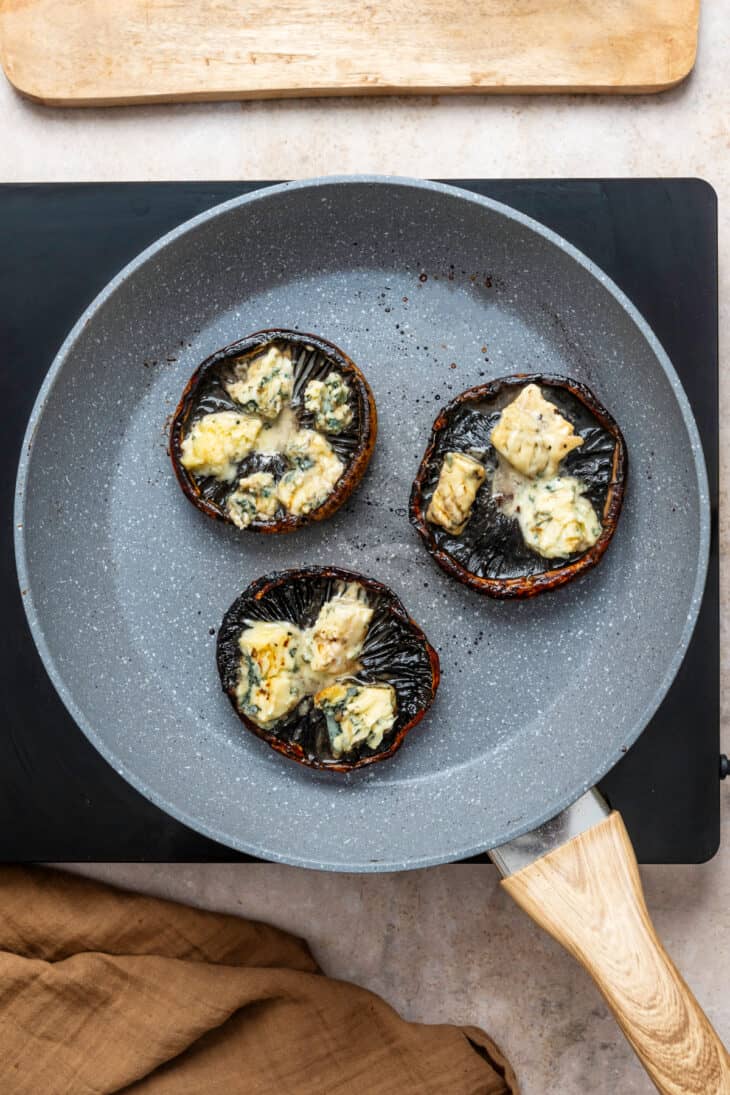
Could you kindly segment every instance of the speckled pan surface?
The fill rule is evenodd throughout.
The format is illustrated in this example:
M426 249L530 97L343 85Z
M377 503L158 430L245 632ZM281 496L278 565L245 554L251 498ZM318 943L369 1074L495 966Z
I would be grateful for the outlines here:
M599 779L639 734L674 678L694 625L705 576L709 534L708 495L698 434L675 372L646 324L612 283L583 256L543 227L500 204L438 184L366 177L287 184L221 205L166 236L122 272L84 314L59 353L34 408L23 450L17 486L16 545L21 586L35 639L59 693L82 728L117 770L163 808L202 832L253 854L310 866L346 870L386 870L427 865L475 853L538 825ZM432 563L407 520L408 492L439 406L463 389L519 370L563 374L585 382L617 419L627 440L632 472L621 520L610 549L597 569L563 590L518 604L487 601L452 580ZM214 633L232 599L256 576L294 566L327 564L358 570L391 586L440 652L443 677L433 708L399 753L382 766L341 777L301 770L243 731L217 681ZM268 325L313 330L341 346L362 367L374 391L381 426L373 461L360 488L331 520L285 537L247 538L209 521L188 504L176 485L166 452L166 421L194 367L218 346Z

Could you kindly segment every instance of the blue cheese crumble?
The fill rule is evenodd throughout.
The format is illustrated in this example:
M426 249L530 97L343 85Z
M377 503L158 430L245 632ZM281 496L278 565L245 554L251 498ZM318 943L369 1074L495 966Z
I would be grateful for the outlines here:
M205 415L198 419L182 442L181 451L181 464L189 471L198 476L208 476L225 481L231 481L235 478L237 464L252 450L262 426L261 418L231 411L222 411Z
M336 759L349 752L362 743L375 750L382 742L383 738L393 727L396 717L396 700L394 688L389 685L368 685L346 682L338 682L321 691L315 696L314 703L325 715L332 754Z
M349 402L351 394L350 388L341 375L331 371L324 381L312 380L306 386L304 396L305 409L314 415L314 421L317 429L334 434L340 433L349 426L353 418L353 411Z
M235 490L228 498L226 505L227 513L234 524L241 529L245 529L255 520L262 520L274 517L279 507L274 476L267 472L258 472L240 479Z
M294 379L292 359L289 352L273 344L265 353L257 357L249 364L245 377L229 383L226 389L231 398L248 412L259 415L265 419L274 420L292 397Z
M239 708L263 729L279 720L295 708L305 694L304 682L299 672L302 635L298 627L283 621L257 621L246 628L238 639L241 653L240 672L236 695Z
M291 513L297 515L307 514L322 505L333 490L345 470L345 465L334 452L326 438L316 431L301 429L291 438L286 448L286 456L292 466L279 481L277 488L278 497L283 506Z

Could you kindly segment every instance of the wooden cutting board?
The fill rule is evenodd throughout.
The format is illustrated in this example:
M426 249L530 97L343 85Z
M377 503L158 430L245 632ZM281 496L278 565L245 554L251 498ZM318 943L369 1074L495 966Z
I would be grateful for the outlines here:
M0 60L10 81L24 94L49 105L83 105L345 94L481 92L654 92L673 86L689 73L695 60L700 0L309 0L0 0Z

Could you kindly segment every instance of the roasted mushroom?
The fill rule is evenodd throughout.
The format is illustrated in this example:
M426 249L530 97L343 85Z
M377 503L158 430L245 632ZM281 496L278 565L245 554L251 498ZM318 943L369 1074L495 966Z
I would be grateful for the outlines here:
M214 353L200 365L186 387L171 424L170 452L175 473L186 496L205 514L252 532L286 532L332 515L352 493L367 468L376 441L377 419L373 393L359 368L336 346L318 336L274 329L255 333Z
M615 421L587 388L574 380L551 376L517 374L461 392L438 416L411 492L410 519L437 563L448 573L475 590L497 598L524 598L559 587L597 564L614 534L622 504L628 468L625 442Z
M240 595L225 614L217 641L217 664L223 687L243 724L283 755L313 768L342 771L363 767L393 755L433 702L439 680L438 655L392 591L372 579L338 568L313 567L282 572L258 579Z

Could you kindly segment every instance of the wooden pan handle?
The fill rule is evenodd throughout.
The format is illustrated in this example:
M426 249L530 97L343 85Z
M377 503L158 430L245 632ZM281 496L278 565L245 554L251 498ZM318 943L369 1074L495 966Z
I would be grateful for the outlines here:
M517 903L573 955L593 978L658 1090L666 1095L730 1095L730 1058L704 1013L660 942L647 911L634 852L620 814L614 811L604 820L501 882Z

